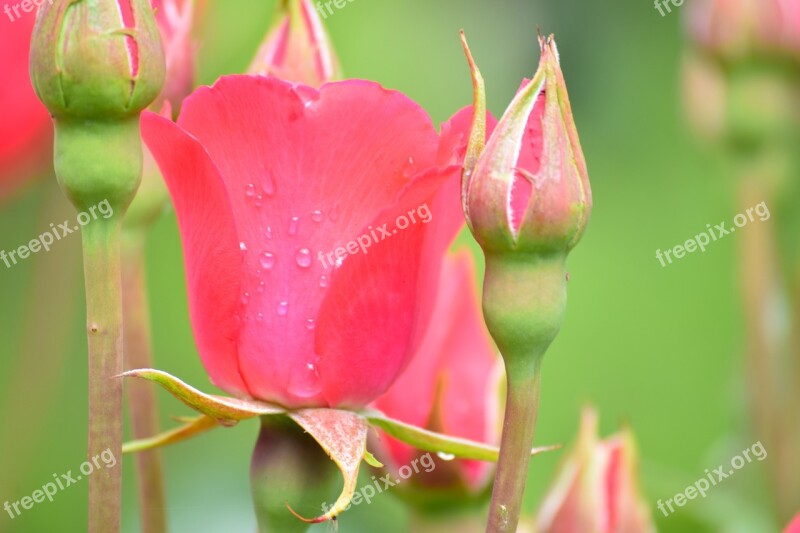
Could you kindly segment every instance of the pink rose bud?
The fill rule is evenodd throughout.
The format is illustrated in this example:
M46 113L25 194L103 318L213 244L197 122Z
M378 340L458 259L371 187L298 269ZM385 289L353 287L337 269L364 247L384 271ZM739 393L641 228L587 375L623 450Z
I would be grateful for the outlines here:
M333 81L341 78L337 57L318 13L310 0L280 0L275 23L268 33L248 71L250 74L270 75L295 83L302 83L316 88L329 81Z
M155 11L156 19L164 45L166 64L166 78L164 88L152 108L159 110L162 102L169 101L175 116L179 111L183 99L190 94L194 87L196 74L196 56L197 46L191 35L192 29L196 16L196 0L152 0L152 5Z
M586 166L574 122L555 42L552 38L540 38L541 56L539 68L533 80L525 82L498 124L473 170L465 175L464 198L467 220L476 238L485 251L508 252L567 252L576 244L584 232L591 210L591 193Z
M583 414L577 443L562 464L556 478L544 500L537 517L538 533L646 533L655 532L649 509L639 490L637 479L637 466L638 458L633 436L628 429L603 440L599 440L597 434L597 416L593 409L587 409Z
M417 426L454 436L495 445L499 442L500 416L500 395L503 376L499 358L481 318L474 263L469 253L463 252L456 256L447 258L442 270L438 294L430 324L422 343L409 366L388 392L375 402L375 407L390 417ZM467 505L475 505L473 499L464 496L480 497L490 480L493 469L491 463L454 459L425 453L382 433L381 443L385 453L378 456L393 473L394 478L409 477L399 488L425 497L411 500L430 504L448 496Z
M80 2L67 2L45 3L40 7L31 47L31 77L37 94L56 120L63 118L111 119L136 116L154 100L162 88L165 68L161 41L149 2L145 0L85 0Z

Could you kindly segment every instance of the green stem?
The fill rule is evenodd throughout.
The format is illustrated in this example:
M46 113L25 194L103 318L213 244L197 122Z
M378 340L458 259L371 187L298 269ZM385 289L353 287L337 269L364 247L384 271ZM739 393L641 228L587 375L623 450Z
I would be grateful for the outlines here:
M123 395L123 381L114 377L123 372L123 354L122 350L123 326L121 294L120 238L122 213L107 219L98 219L82 228L86 293L89 370L89 431L88 454L89 461L106 450L119 459L115 467L98 469L88 478L89 490L88 532L93 533L114 533L120 531L121 522L122 454L123 423L121 418Z
M122 276L125 364L126 369L149 368L153 366L149 310L147 294L145 267L145 235L143 231L124 230L122 236ZM167 530L166 511L161 450L151 450L136 454L141 527L142 533L162 533ZM127 383L127 395L134 439L143 439L160 433L157 399L154 388L148 383L134 380Z
M532 255L514 254L487 254L483 301L484 317L488 328L503 356L507 378L507 399L502 438L487 526L487 533L515 532L519 523L521 506L527 478L538 408L541 362L547 349L561 328L566 308L566 253Z
M529 372L519 375L507 367L508 376L516 375L508 380L507 389L507 399L500 452L494 484L486 533L517 531L530 460L530 452L533 442L539 402L541 357L536 357Z

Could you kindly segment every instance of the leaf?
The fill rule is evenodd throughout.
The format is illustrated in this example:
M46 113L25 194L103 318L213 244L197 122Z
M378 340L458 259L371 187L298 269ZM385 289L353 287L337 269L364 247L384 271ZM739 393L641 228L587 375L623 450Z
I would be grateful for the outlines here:
M152 369L139 369L129 371L120 375L124 377L136 377L155 382L190 407L226 426L234 425L240 421L259 416L285 413L284 409L263 402L211 395L202 392L194 388L177 378L165 372Z
M184 418L184 425L149 438L141 439L128 442L123 445L123 454L141 452L173 444L187 440L197 435L214 429L221 426L218 421L205 415L193 418Z
M327 513L312 519L302 517L289 507L290 511L298 518L308 523L318 523L333 519L346 509L350 503L356 488L360 464L367 454L366 445L368 430L367 421L361 416L352 412L333 409L305 409L287 413L292 419L314 438L338 466L344 479L344 485L339 497Z
M432 452L450 454L462 459L470 459L497 462L500 450L496 447L462 438L450 436L434 432L392 419L377 411L368 411L362 413L370 424L381 429L391 436L419 449ZM537 455L542 453L559 449L560 445L535 448L531 450L531 455Z

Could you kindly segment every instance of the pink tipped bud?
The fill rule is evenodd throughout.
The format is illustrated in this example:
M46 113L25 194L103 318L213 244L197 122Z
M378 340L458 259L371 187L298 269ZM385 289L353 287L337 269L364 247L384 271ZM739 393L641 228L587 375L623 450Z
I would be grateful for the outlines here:
M545 39L540 37L541 57L538 70L531 81L526 80L495 129L472 170L467 163L464 182L463 197L467 219L473 233L485 251L505 252L510 251L535 252L568 251L577 243L585 230L591 209L591 193L586 166L574 122L555 42L552 37ZM472 62L474 78L479 78Z
M689 28L691 35L698 44L713 54L726 59L740 58L757 53L768 53L789 54L800 60L800 0L698 0L687 7L689 18Z
M585 532L608 533L622 533L626 532L649 533L655 531L648 508L639 491L636 474L638 457L632 434L627 430L604 440L597 440L597 416L594 410L588 409L583 413L578 441L563 463L541 507L537 520L539 533L576 533Z
M248 71L252 75L271 75L295 83L302 83L316 88L327 82L340 79L339 64L329 38L319 15L310 0L280 0L276 21L267 35Z
M157 23L163 40L166 59L166 78L164 87L157 101L152 107L156 110L160 110L162 103L167 100L172 107L173 113L177 114L184 98L190 94L194 87L196 75L196 56L197 46L191 34L196 12L196 0L152 0L152 4L155 11Z
M40 7L31 45L31 76L36 93L55 118L116 118L136 116L154 100L162 88L165 68L161 41L150 4L147 0L85 0L80 2L66 1L45 3Z

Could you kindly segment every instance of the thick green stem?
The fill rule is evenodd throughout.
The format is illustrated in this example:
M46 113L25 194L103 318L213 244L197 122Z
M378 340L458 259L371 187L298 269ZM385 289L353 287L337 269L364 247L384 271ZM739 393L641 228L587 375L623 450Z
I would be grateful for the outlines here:
M145 266L145 240L143 231L124 230L122 237L122 274L125 364L126 369L149 368L153 367ZM164 533L167 529L162 459L160 450L152 450L136 454L141 527L142 533ZM160 432L156 391L149 383L134 380L127 383L127 395L132 424L132 431L135 439L142 439L156 435Z
M507 401L500 452L486 532L492 533L517 531L528 470L538 408L540 369L543 356L558 332L563 321L566 305L566 287L565 254L539 255L495 255L487 254L483 301L483 309L487 326L503 356L507 375Z
M84 266L86 290L88 346L89 354L89 432L88 453L89 461L103 452L110 453L119 460L114 467L98 469L89 476L89 506L88 529L89 533L114 533L120 531L121 522L122 452L123 425L121 416L123 396L123 381L115 377L123 372L123 354L122 350L123 328L121 292L120 246L121 214L107 219L98 219L83 227Z

